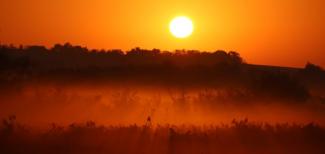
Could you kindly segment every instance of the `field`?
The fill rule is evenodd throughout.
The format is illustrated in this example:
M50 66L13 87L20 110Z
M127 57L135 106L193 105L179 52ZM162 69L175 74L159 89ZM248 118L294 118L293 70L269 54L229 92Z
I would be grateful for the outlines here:
M0 128L0 153L158 153L196 153L308 153L322 154L325 150L325 88L324 71L316 65L308 63L305 68L292 68L246 64L237 52L216 51L212 53L195 51L179 51L171 52L156 50L145 50L136 48L128 52L116 50L98 52L67 44L57 45L51 49L37 46L19 48L4 46L0 48L1 69L0 74L0 117L2 121Z
M247 121L247 119L237 121L233 120L230 125L221 125L217 126L209 125L200 126L186 125L174 126L176 125L145 125L141 126L137 125L121 126L100 126L91 121L85 123L73 124L65 127L53 124L46 130L40 131L31 130L21 125L15 121L14 117L11 117L4 121L0 132L0 148L2 153L140 153L138 154L151 153L182 153L186 154L191 153L286 153L306 153L320 154L324 152L325 134L325 130L317 125L312 123L304 125L292 124L281 124L271 125L264 123L252 123Z

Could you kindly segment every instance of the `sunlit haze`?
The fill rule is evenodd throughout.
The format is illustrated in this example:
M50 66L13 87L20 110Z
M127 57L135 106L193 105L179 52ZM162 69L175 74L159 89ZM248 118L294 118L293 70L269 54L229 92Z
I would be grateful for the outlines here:
M45 45L49 47L56 43L63 43L68 42L92 48L105 49L119 49L128 50L135 47L140 47L148 49L157 48L164 50L187 49L214 51L218 49L239 51L246 61L252 63L303 67L308 60L325 67L325 42L325 19L324 0L312 0L306 1L298 0L267 0L263 1L255 0L180 0L176 1L172 0L160 1L140 0L136 1L126 0L115 1L105 0L58 0L54 1L34 0L1 0L0 5L0 40L1 44ZM188 15L195 23L195 32L186 39L179 39L170 34L169 27L170 22L174 17L180 15Z
M0 0L0 154L22 153L27 154L49 153L66 154L236 154L325 154L325 0L127 0Z

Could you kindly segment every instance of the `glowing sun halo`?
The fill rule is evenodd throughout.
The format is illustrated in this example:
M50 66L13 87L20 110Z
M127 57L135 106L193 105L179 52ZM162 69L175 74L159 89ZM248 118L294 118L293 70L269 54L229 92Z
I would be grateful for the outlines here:
M185 38L191 35L193 31L193 24L190 18L183 16L179 16L177 17L176 17L170 22L169 29L173 36L175 36L177 38Z

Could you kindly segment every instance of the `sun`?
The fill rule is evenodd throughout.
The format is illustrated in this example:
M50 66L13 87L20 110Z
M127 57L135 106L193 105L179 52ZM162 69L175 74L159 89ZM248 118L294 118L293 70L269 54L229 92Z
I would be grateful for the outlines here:
M177 38L185 38L191 35L193 31L193 24L191 19L185 16L180 16L176 17L171 21L169 25L169 29L173 36L175 36Z

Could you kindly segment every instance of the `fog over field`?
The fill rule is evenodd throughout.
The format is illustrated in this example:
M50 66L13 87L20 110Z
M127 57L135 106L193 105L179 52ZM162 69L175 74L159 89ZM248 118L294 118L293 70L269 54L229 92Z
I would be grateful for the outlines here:
M13 93L2 96L0 118L5 118L11 115L15 115L19 121L27 124L47 126L53 122L60 124L69 124L75 122L83 122L92 120L105 125L118 124L126 125L131 124L137 124L141 125L146 123L147 117L151 117L152 124L175 124L179 125L183 124L204 125L217 124L231 122L232 119L243 119L247 118L252 121L262 122L277 123L289 122L304 123L315 122L321 125L325 124L324 117L325 117L324 106L316 100L309 100L306 102L288 102L284 100L261 99L255 100L249 97L245 98L244 94L237 89L218 88L174 87L143 86L128 84L115 85L111 84L88 84L72 85L60 83L35 83L25 86Z
M0 117L2 121L0 128L0 152L11 153L87 153L129 153L134 150L139 153L262 153L264 148L270 153L319 153L324 152L325 134L325 71L315 64L309 63L303 68L296 68L255 65L247 63L237 52L232 51L228 52L220 50L212 52L190 50L164 51L135 48L129 51L111 50L105 51L89 50L83 47L68 44L62 45L58 44L50 49L40 46L19 47L7 46L0 46ZM232 150L232 146L239 148ZM22 151L16 148L22 147Z

